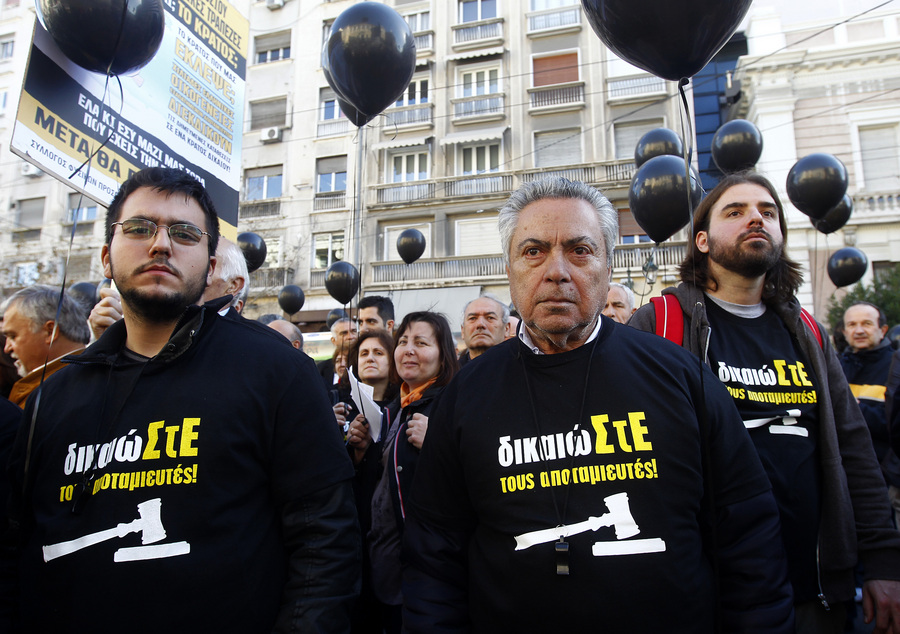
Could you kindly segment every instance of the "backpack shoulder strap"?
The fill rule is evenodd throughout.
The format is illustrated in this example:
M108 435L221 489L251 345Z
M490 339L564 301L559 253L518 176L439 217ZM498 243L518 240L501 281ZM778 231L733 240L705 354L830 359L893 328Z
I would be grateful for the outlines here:
M810 313L805 309L801 307L800 312L801 320L811 329L820 346L823 347L823 339L817 323Z
M655 310L656 322L656 334L666 338L680 346L683 342L683 337L684 319L680 304L674 295L669 294L651 298Z

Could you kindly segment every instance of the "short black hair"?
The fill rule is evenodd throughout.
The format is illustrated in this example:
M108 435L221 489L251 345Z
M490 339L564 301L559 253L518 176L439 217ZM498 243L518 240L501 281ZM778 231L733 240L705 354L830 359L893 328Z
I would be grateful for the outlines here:
M395 312L392 300L388 297L376 295L372 295L364 297L360 300L357 306L358 310L375 306L378 313L384 323L395 319Z
M139 188L146 187L168 195L182 194L197 201L205 216L206 223L205 231L209 234L208 245L209 256L214 257L218 245L219 231L218 217L212 200L201 183L185 171L172 168L152 167L133 173L121 186L107 209L106 222L106 245L110 244L114 232L113 224L119 221L122 206L127 198Z

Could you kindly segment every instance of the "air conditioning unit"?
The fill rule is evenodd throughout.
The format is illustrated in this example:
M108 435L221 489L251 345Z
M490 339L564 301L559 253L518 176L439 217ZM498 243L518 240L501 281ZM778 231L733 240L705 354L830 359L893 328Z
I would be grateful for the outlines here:
M33 178L41 176L44 173L41 169L30 163L26 162L21 165L21 175Z
M266 0L266 5L268 9L273 11L280 9L284 6L284 0Z
M282 131L281 127L276 126L272 127L263 128L260 133L260 139L262 143L271 143L280 142L282 138Z

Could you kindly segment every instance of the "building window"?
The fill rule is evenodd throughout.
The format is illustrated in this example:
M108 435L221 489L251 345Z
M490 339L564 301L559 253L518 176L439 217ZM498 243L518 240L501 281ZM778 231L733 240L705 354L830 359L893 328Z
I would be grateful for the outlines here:
M896 191L900 186L900 137L898 137L898 124L860 127L858 131L864 184L867 191Z
M320 91L320 121L331 121L346 117L340 109L336 94L331 88L322 88Z
M466 97L499 93L499 68L479 68L481 69L465 70L461 71L460 76L460 88L462 97Z
M399 97L395 103L396 107L428 103L428 96L429 82L428 78L414 78L410 82L405 92Z
M252 201L278 198L282 196L283 168L281 165L262 168L249 169L245 171L245 194L244 199L247 201Z
M20 286L30 286L36 284L39 279L39 270L37 262L20 264L15 266L14 279L15 285Z
M6 39L0 40L0 60L7 60L13 58L14 48L14 39Z
M459 18L462 23L491 19L497 17L497 0L459 0Z
M270 127L286 126L287 102L287 98L281 98L272 100L250 103L250 130L257 130Z
M279 33L255 37L256 63L261 64L290 58L291 54L291 31L287 31Z
M384 261L402 260L397 250L397 240L402 232L408 229L418 229L425 237L426 246L421 258L432 258L431 240L431 223L422 223L418 224L409 224L385 226L383 230L384 242Z
M391 182L396 183L409 182L427 179L429 165L427 152L416 152L412 153L398 153L391 156L391 173L390 178Z
M535 133L535 167L550 167L580 163L582 159L581 129L569 129Z
M97 216L97 203L79 193L70 193L68 196L68 203L66 217L66 224L73 224L77 219L78 223L95 220Z
M337 192L346 190L347 168L347 160L346 156L337 156L317 159L317 193Z
M342 231L338 233L331 233L317 234L313 236L314 245L312 269L326 269L335 262L343 260L344 254L344 235Z
M43 221L45 202L45 197L31 199L19 200L17 205L18 211L16 223L18 229L38 229L42 227Z
M641 137L648 132L656 128L663 127L665 122L661 119L639 122L615 123L613 128L615 145L615 158L618 160L633 159L636 146Z
M405 15L404 18L409 25L410 29L413 33L430 30L430 12L428 11L421 12Z
M456 255L461 256L466 256L490 254L500 254L502 250L496 215L495 217L462 219L455 223L456 233L455 237Z
M471 175L499 171L500 167L500 143L493 143L491 144L464 147L461 149L462 157L462 175Z
M531 0L531 11L539 11L570 6L578 4L577 0Z
M538 87L564 83L575 82L579 80L579 68L577 51L571 53L533 58L533 86Z
M331 33L331 29L334 23L334 19L330 19L323 22L323 32L322 45L324 46L328 41L330 37Z

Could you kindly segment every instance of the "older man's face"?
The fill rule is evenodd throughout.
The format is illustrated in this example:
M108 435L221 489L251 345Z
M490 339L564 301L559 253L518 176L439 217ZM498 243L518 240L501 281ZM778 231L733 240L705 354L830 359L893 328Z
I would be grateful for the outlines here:
M544 199L529 204L520 212L510 245L510 260L508 271L512 299L536 345L545 353L561 352L584 344L606 302L609 280L603 236L596 212L589 203L580 199Z
M47 362L50 349L52 326L52 322L48 322L47 326L40 324L36 325L18 311L15 306L10 306L5 312L3 318L2 332L6 337L4 351L13 357L18 374L23 377L30 372Z
M490 298L483 297L471 301L466 308L461 331L462 336L472 357L477 356L489 348L501 343L505 338L505 325L502 321L503 307Z
M619 323L627 323L633 312L628 307L628 300L624 290L612 285L609 289L605 307L602 313Z

